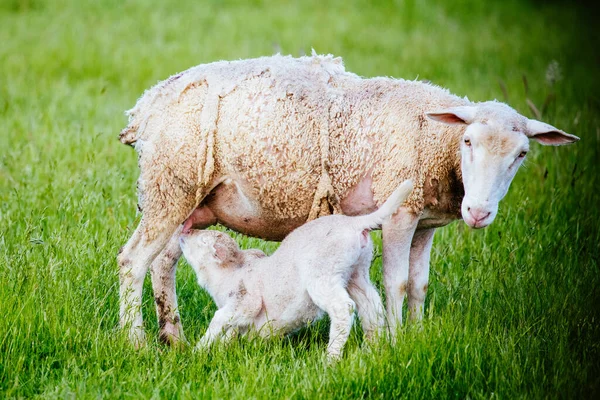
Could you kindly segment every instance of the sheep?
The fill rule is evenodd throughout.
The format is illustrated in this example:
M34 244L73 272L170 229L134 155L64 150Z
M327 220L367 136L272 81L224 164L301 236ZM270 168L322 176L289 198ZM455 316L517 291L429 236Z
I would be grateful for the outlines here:
M175 265L181 254L177 236L192 228L200 229L218 223L248 235L277 241L307 221L328 214L360 215L374 211L404 179L412 179L415 189L396 214L383 225L383 269L387 319L392 332L402 321L402 306L407 294L411 319L421 319L429 276L429 256L435 229L461 218L472 228L481 228L493 222L498 206L528 150L528 138L548 146L576 142L578 138L549 125L524 117L503 103L493 101L474 103L428 83L380 77L366 79L345 71L341 58L314 55L303 57L276 56L200 65L174 76L146 91L129 114L129 124L120 134L120 141L135 147L139 158L138 205L142 213L140 224L117 256L120 269L120 323L136 346L144 343L143 318L140 310L143 279L150 267L162 341L174 342L184 339L175 292Z
M222 336L227 341L238 333L245 333L251 328L266 337L295 330L327 313L331 319L328 350L329 358L338 358L351 330L355 308L359 313L365 337L372 338L383 325L383 306L378 293L368 277L373 254L373 245L369 231L380 227L382 222L395 212L412 191L412 181L404 181L377 211L361 216L330 215L310 221L291 232L271 256L267 257L259 250L240 250L236 242L226 233L215 231L190 230L180 237L180 245L186 259L196 272L199 284L210 293L219 308L196 348L205 348Z

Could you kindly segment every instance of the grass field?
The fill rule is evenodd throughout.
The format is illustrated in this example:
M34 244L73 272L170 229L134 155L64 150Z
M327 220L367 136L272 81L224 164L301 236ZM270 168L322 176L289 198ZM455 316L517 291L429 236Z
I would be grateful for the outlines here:
M365 2L349 1L243 2L153 1L0 0L0 397L79 398L396 398L596 398L600 397L599 185L600 141L600 59L598 30L593 30L594 12L567 2L517 1L429 1ZM518 174L493 226L477 232L458 222L437 231L425 320L419 329L404 326L396 345L383 341L365 349L359 328L353 331L343 360L331 366L324 360L328 321L321 321L291 337L270 341L241 341L204 355L185 349L170 349L156 342L157 330L149 281L145 285L144 312L151 345L136 353L118 330L118 272L115 255L137 223L135 185L138 172L135 152L117 141L117 134L127 123L122 111L131 107L146 88L172 74L200 63L281 53L299 55L312 50L344 56L347 69L365 76L382 75L430 80L472 100L503 99L526 116L535 116L527 98L543 113L542 120L583 138L577 145L549 149L533 144L527 163ZM197 287L191 268L182 261L176 279L186 337L194 343L206 328L215 308L207 294ZM276 244L237 236L242 246L275 250ZM374 259L373 278L381 284L381 257Z

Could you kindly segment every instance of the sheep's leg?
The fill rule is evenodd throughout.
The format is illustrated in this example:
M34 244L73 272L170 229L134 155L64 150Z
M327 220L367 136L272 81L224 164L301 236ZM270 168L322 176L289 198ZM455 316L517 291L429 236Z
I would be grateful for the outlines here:
M419 321L423 319L424 303L428 287L430 256L435 229L425 229L423 230L416 230L411 244L408 289L408 300L409 316L412 321Z
M357 309L364 335L367 340L373 339L373 337L377 335L384 324L384 313L382 301L377 290L369 278L369 271L371 263L373 246L371 241L369 241L370 245L364 251L356 265L355 271L350 280L348 286L349 295L356 304Z
M164 225L160 231L153 230L150 236L148 219L144 216L136 230L130 239L117 256L120 269L120 326L128 330L129 339L137 348L145 343L145 336L143 328L143 319L141 309L143 283L148 267L167 243L177 228L177 224Z
M154 296L159 326L159 337L164 343L174 344L180 341L185 342L185 339L178 309L175 278L177 263L182 253L179 244L179 238L183 226L179 226L165 247L153 262L150 268Z
M327 313L330 319L330 327L328 349L327 349L329 358L335 359L340 357L344 346L349 336L354 317L354 313L356 306L353 300L351 299L342 282L319 281L309 287L308 290L310 296L316 305Z
M149 176L153 170L143 170L138 182L140 193L140 205L143 211L142 220L131 238L123 248L119 255L118 260L120 268L120 326L128 329L129 337L132 342L138 346L144 343L143 323L141 310L142 298L142 289L145 276L149 267L163 249L165 257L158 260L153 271L155 282L164 280L166 286L171 288L171 292L166 298L167 302L163 306L170 309L170 313L176 311L176 304L172 301L175 296L173 277L175 270L164 266L174 265L175 254L166 254L174 248L173 237L180 226L193 210L198 203L196 193L204 194L202 187L195 188L191 185L187 186L180 184L184 180L180 175L177 179L161 176ZM171 171L175 169L167 164L161 170ZM169 242L169 249L164 248Z
M165 248L154 261L151 267L151 273L153 289L159 326L159 336L162 341L167 343L174 344L185 339L178 309L175 281L177 263L182 253L179 242L179 238L182 231L187 231L193 227L197 229L203 229L216 223L216 218L210 210L204 207L200 207L195 209L187 219L175 232Z
M386 303L388 323L391 331L392 336L396 334L397 329L402 323L402 309L404 298L406 294L408 286L409 270L409 258L411 242L418 222L418 217L404 209L400 209L391 219L385 222L382 227L383 239L383 270L384 284L386 292Z

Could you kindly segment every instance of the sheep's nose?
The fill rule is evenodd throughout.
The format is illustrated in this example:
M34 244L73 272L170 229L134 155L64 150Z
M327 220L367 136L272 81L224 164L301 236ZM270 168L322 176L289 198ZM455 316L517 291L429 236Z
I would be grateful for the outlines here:
M475 208L468 207L467 210L475 222L475 226L476 225L480 222L485 220L491 213L492 212L483 209Z

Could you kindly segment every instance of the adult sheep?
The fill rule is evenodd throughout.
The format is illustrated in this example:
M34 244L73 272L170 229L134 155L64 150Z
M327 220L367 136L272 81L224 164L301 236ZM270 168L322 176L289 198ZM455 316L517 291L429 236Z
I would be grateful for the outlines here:
M403 300L408 293L408 306L414 319L422 316L429 275L429 255L435 229L461 217L473 228L481 228L493 222L498 206L528 150L528 138L545 145L559 145L578 141L577 137L521 115L507 105L497 102L473 103L427 83L386 78L364 79L345 70L341 59L330 56L292 57L277 56L201 65L174 76L146 91L129 113L129 125L121 132L120 141L134 146L139 154L138 196L142 219L131 238L119 253L120 279L120 324L128 329L130 340L140 345L144 339L141 308L143 279L150 268L162 340L176 341L183 338L175 290L175 265L181 254L177 238L183 229L207 227L218 222L241 233L277 241L308 220L333 212L353 215L370 213L377 208L404 179L413 179L415 190L391 220L383 225L383 267L388 319L393 329L400 322Z

